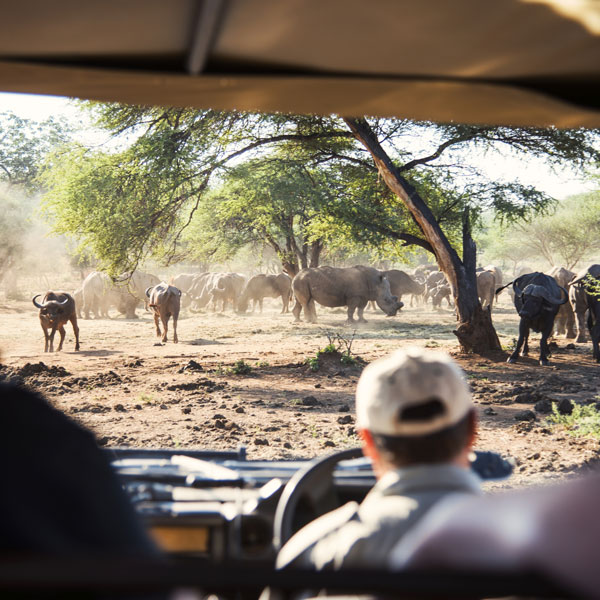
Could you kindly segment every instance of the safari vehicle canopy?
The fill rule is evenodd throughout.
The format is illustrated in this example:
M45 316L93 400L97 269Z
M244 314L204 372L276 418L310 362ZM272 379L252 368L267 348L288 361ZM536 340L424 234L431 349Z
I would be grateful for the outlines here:
M76 2L72 0L25 0L4 6L0 23L0 90L72 96L96 100L234 110L378 116L523 126L600 127L600 16L596 2L556 0L498 0L492 4L473 0L414 2L391 0L326 0L321 2L266 0L145 0ZM14 563L0 567L4 585L55 585L75 589L104 582L118 587L160 580L164 583L205 583L211 575L223 585L232 572L183 563L153 571L100 563L76 570L81 579L73 583L73 563L39 565L36 572ZM297 587L304 580L251 568L240 568L240 582L258 587L268 581ZM441 579L393 576L396 584L411 593L436 593L435 585L424 590L423 584ZM394 583L380 574L370 579L361 575L367 589ZM326 573L316 584L342 585L342 578ZM555 592L535 586L537 595ZM518 591L533 591L522 581ZM507 588L497 588L492 593L506 594Z
M328 0L324 2L261 0L145 0L77 2L73 0L26 0L4 6L0 27L0 90L60 95L137 104L159 104L228 110L385 116L427 120L524 126L599 127L600 43L600 19L598 3L588 0L500 0L491 4L472 0L412 2L391 0Z

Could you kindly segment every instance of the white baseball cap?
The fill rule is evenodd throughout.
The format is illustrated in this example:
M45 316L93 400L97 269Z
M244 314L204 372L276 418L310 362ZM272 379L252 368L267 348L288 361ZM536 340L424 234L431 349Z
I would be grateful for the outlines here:
M471 394L462 371L450 357L443 352L427 351L417 346L397 351L368 365L364 370L357 385L356 398L357 427L377 434L393 436L414 436L431 434L456 424L473 408ZM429 416L415 417L414 410L406 413L407 409L424 405L437 400L441 406Z

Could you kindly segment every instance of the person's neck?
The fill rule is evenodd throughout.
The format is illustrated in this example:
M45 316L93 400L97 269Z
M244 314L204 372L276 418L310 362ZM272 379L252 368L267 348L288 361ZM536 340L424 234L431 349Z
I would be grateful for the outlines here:
M379 460L376 464L374 462L374 470L377 480L381 479L386 473L406 468L424 466L430 466L427 464L417 464L397 465L384 461ZM465 469L470 469L471 463L470 459L471 449L467 448L451 460L434 464L441 465L450 465L459 467Z

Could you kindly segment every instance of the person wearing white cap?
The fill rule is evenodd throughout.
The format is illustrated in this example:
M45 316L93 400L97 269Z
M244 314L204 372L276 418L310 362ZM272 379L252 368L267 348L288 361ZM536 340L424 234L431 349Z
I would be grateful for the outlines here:
M304 567L309 568L380 567L385 565L389 551L399 540L435 503L451 494L471 495L480 493L480 480L470 469L470 452L476 433L476 419L470 391L462 372L450 357L443 353L411 348L398 351L367 366L360 377L356 392L357 427L363 442L363 453L371 458L377 482L361 504L351 502L315 520L296 533L281 550L277 558L277 567Z

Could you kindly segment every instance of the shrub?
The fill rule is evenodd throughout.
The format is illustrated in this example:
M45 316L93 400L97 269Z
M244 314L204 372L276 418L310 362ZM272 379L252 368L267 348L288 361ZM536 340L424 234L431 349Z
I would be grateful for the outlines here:
M328 340L328 344L323 348L317 351L316 356L307 358L304 362L315 372L319 370L320 366L320 358L325 355L339 355L340 363L345 366L353 366L363 362L360 358L353 356L351 350L352 345L356 331L354 331L351 338L346 338L339 333L327 332L325 334Z
M242 359L240 359L235 363L231 369L231 373L238 375L244 375L248 374L252 371L252 367Z
M553 408L552 413L548 418L548 422L553 424L562 426L568 434L577 437L592 437L600 439L600 412L595 404L584 405L574 405L573 410L571 414L561 414L558 409L557 403L553 403Z

